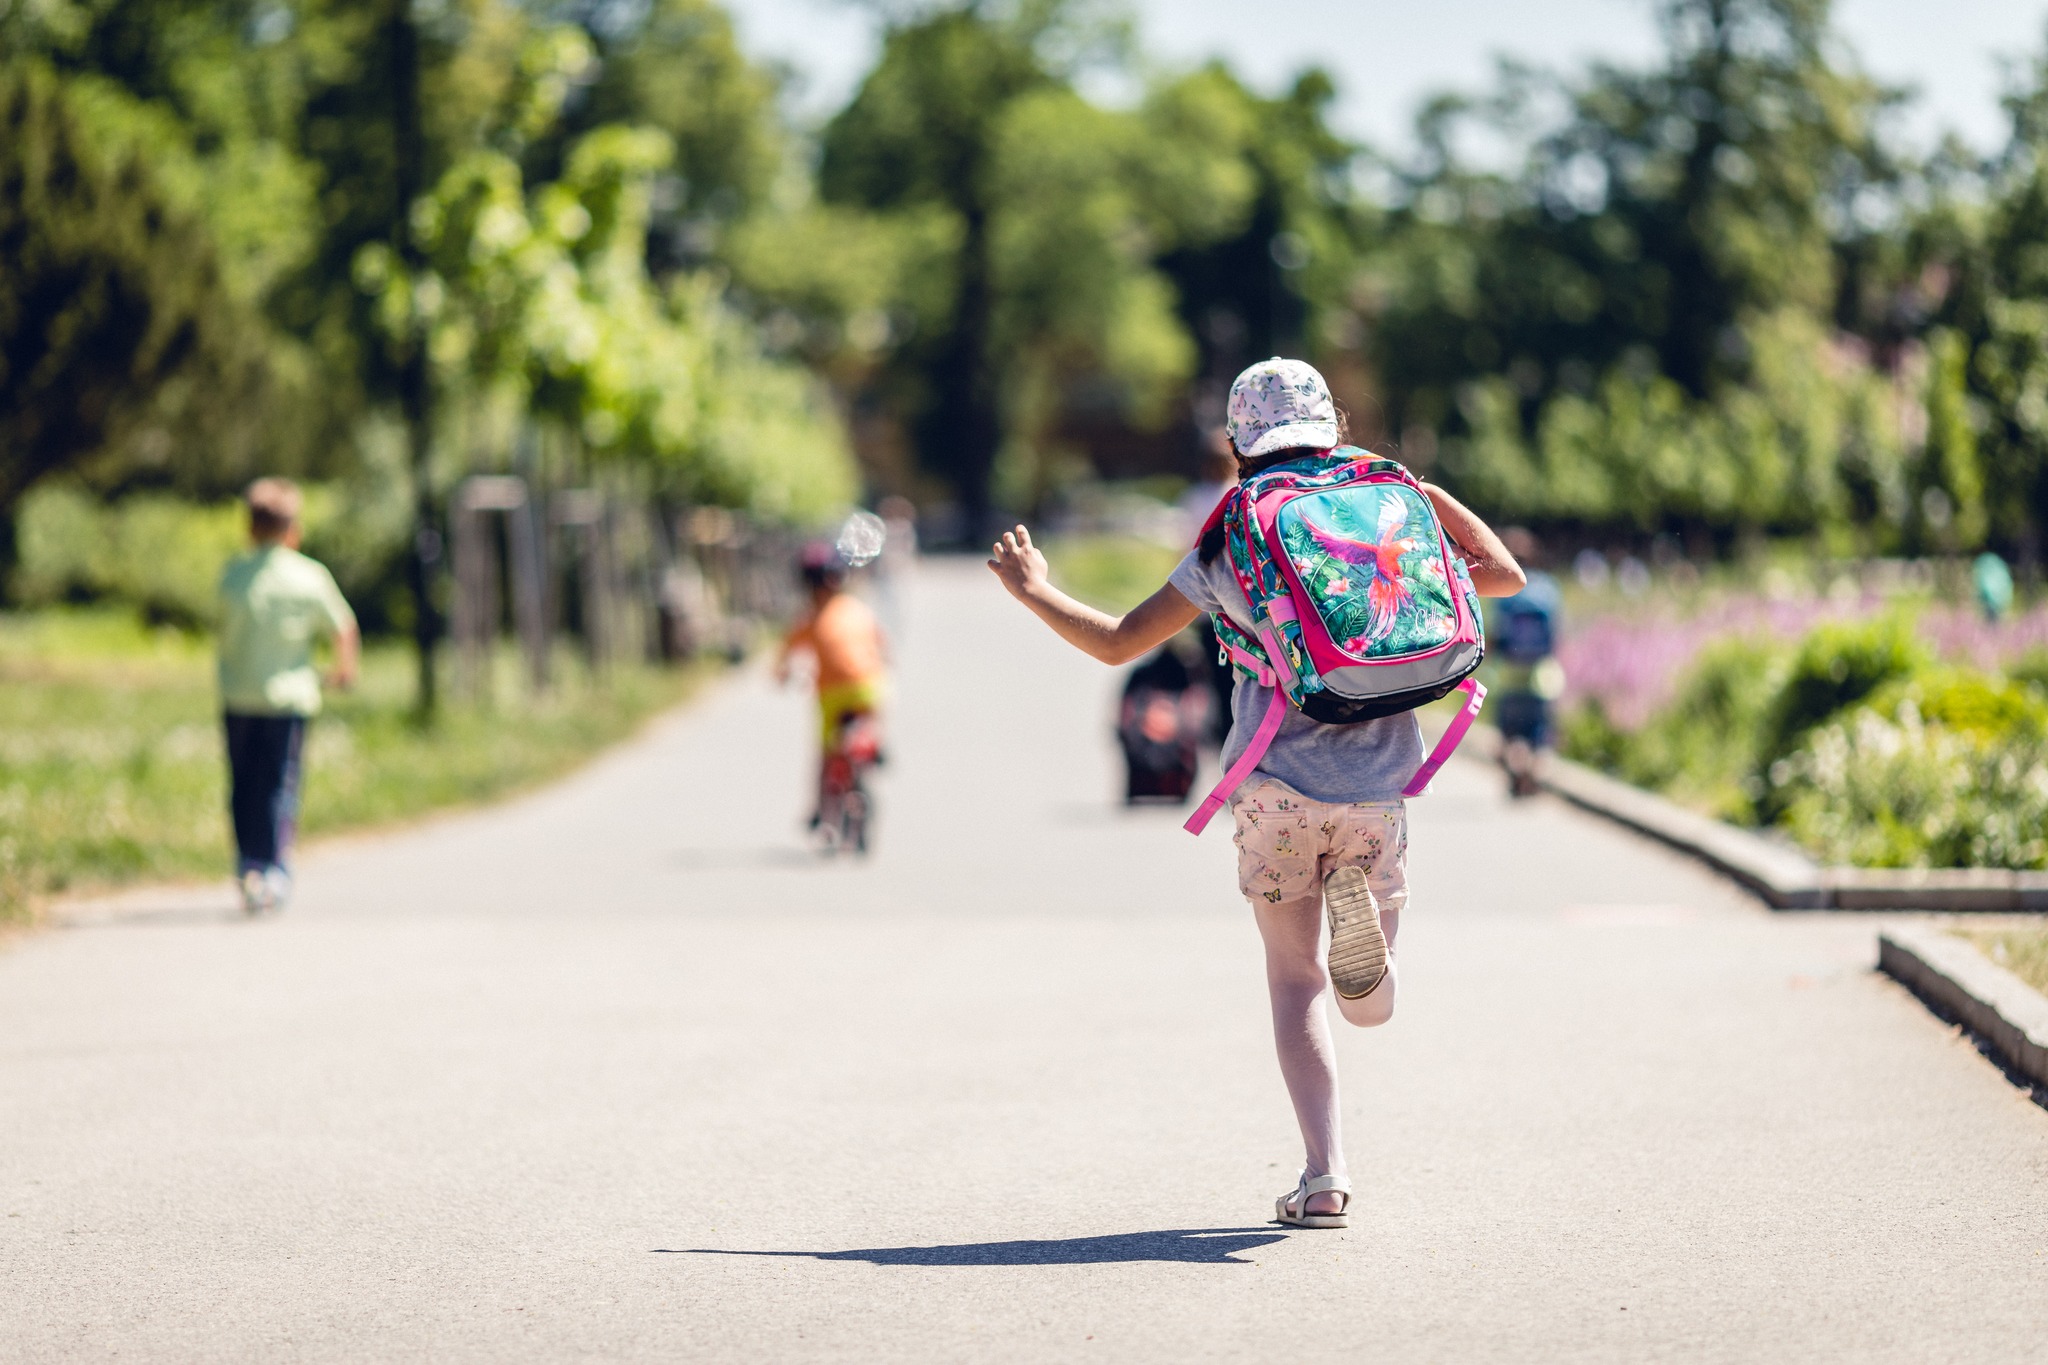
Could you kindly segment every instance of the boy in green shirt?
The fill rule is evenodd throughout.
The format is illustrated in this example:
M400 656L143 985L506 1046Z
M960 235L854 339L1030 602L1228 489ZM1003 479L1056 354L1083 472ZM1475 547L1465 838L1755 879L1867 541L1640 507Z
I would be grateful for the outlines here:
M330 681L343 690L353 684L359 656L359 634L354 616L326 567L299 553L301 496L294 483L267 477L251 484L246 496L253 549L229 563L221 579L218 671L230 774L230 810L238 852L237 877L248 914L283 908L292 887L286 862L294 832L300 777L300 761L307 721L321 709L321 681L313 663L313 646L324 636L335 640L336 660Z

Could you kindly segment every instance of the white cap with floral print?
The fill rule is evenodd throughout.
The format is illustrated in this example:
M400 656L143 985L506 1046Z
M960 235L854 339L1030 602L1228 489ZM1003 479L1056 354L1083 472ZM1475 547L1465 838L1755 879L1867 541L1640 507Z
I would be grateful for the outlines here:
M1316 369L1305 362L1277 357L1250 366L1235 379L1229 394L1226 428L1239 454L1249 459L1296 446L1327 450L1341 442L1334 402L1324 379Z

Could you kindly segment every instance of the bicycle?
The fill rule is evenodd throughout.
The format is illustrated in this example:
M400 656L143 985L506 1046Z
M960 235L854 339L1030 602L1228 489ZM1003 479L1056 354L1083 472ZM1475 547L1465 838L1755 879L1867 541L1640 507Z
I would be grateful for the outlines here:
M869 832L874 810L873 796L865 787L865 775L881 761L879 725L871 712L852 712L840 719L835 743L822 757L819 808L813 827L820 837L823 851L829 855L849 850L864 856L869 852Z

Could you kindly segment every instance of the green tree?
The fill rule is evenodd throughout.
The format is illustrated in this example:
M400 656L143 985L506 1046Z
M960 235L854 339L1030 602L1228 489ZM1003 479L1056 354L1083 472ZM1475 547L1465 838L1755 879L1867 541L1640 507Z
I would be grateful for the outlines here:
M958 244L949 263L949 296L942 322L913 340L904 357L925 390L913 396L915 442L924 462L954 482L973 537L988 519L993 472L1002 441L1001 381L993 348L996 323L992 164L997 128L1013 100L1056 83L1037 47L1044 27L998 20L970 7L893 28L885 36L880 58L850 103L824 130L820 179L824 199L883 211L938 207L957 225Z
M1259 97L1219 63L1156 89L1146 111L1163 144L1194 140L1213 159L1229 158L1250 177L1249 203L1233 194L1202 193L1195 230L1178 233L1159 263L1180 296L1180 312L1201 353L1197 406L1202 421L1217 422L1228 383L1246 364L1276 353L1306 354L1322 365L1339 398L1353 410L1354 436L1364 441L1383 436L1362 353L1367 299L1356 287L1363 258L1378 242L1379 216L1354 188L1360 148L1333 133L1326 119L1336 91L1326 73L1306 71L1278 98Z
M263 452L269 384L260 344L262 321L233 287L207 223L165 183L164 158L177 150L154 137L134 102L112 87L62 78L40 61L18 59L0 68L0 522L25 490L52 471L81 467L107 485L152 469L167 477L175 454L203 448L212 480L248 473Z
M838 233L840 258L889 263L833 286L762 247L775 234L748 230L739 237L741 278L777 301L838 299L838 336L894 336L879 364L853 367L856 387L904 414L925 465L952 482L973 529L996 499L1027 507L1086 466L1087 440L1076 432L1186 430L1191 380L1205 372L1212 407L1250 344L1298 344L1324 293L1338 300L1357 243L1344 184L1353 150L1329 134L1321 116L1333 93L1321 76L1306 77L1279 101L1256 98L1220 65L1154 80L1136 109L1104 109L1078 93L1068 58L1090 31L1074 8L1054 5L1012 13L973 7L943 12L891 31L876 70L825 133L817 227L865 211L866 232ZM887 304L860 288L880 278L897 286Z
M2048 532L2048 245L2048 92L2048 53L2035 57L2022 82L2005 99L2013 130L2007 146L1989 171L1992 196L1977 292L1983 309L1977 321L1972 380L1988 411L1981 451L1992 526L1999 542L2029 564L2039 564Z
M1969 346L1966 339L1951 329L1937 328L1928 338L1928 369L1925 398L1927 433L1916 482L1917 510L1922 542L1932 549L1973 550L1982 545L1988 528L1988 513L1978 437L1968 379Z
M1377 272L1386 302L1375 349L1402 424L1444 430L1449 468L1489 493L1491 511L1586 524L1733 534L1902 517L1904 432L1881 396L1891 381L1864 340L1835 336L1846 256L1896 209L1898 168L1877 137L1878 118L1896 97L1835 58L1826 0L1673 0L1664 8L1665 60L1647 73L1600 66L1576 83L1509 66L1491 99L1437 101L1419 124L1422 149ZM1473 171L1455 153L1466 125L1477 118L1530 149L1513 173Z
M571 104L560 130L565 141L608 123L647 126L665 133L676 150L652 208L651 260L658 274L711 256L725 227L764 205L790 154L788 136L778 117L779 81L772 72L750 61L740 49L729 14L711 0L654 0L643 8L613 5L596 8L584 19L598 58L587 92Z

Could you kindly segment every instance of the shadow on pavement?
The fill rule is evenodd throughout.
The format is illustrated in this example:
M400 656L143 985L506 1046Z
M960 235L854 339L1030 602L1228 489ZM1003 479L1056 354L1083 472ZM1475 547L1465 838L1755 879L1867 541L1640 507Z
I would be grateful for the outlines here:
M712 870L757 867L796 867L815 868L831 865L816 849L792 845L761 847L709 848L677 849L670 859L674 865L695 870Z
M688 1254L811 1258L830 1261L856 1261L879 1265L922 1266L1015 1266L1159 1262L1245 1265L1233 1254L1287 1240L1287 1234L1269 1229L1224 1228L1167 1230L1052 1240L1024 1240L915 1247L874 1248L829 1252L736 1250L711 1248L655 1249L657 1254Z

